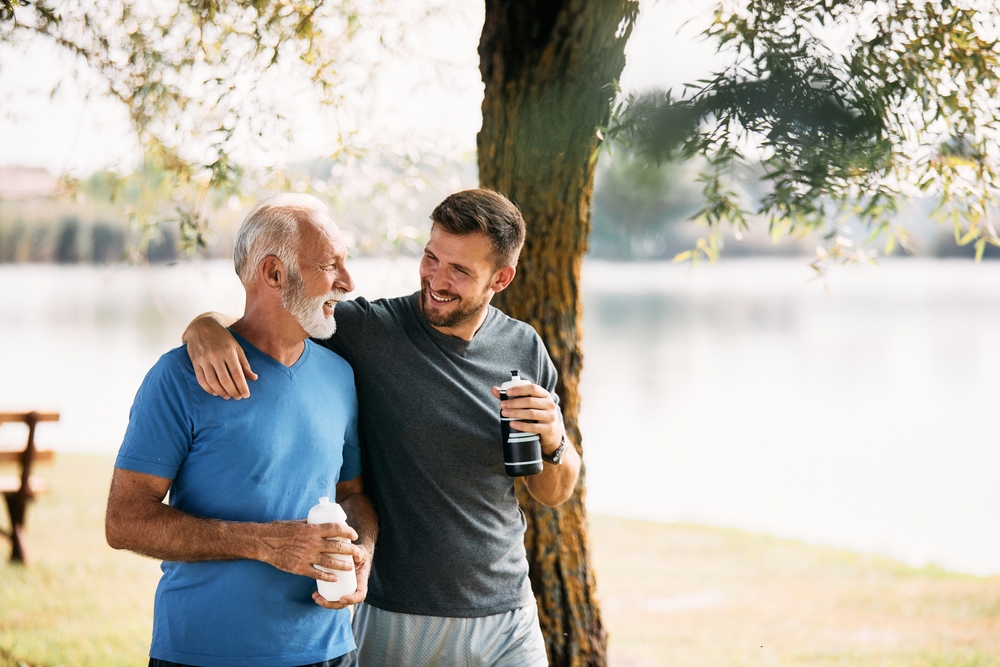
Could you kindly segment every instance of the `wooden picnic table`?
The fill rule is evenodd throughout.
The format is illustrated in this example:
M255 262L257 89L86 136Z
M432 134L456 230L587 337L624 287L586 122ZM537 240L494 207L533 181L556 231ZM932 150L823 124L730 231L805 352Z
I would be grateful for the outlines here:
M37 450L35 442L35 428L39 422L54 422L59 420L59 412L49 412L31 411L29 412L0 412L0 425L7 423L25 423L28 427L28 435L26 443L23 447L0 445L0 462L17 463L20 469L18 476L0 476L0 492L5 498L10 519L11 529L8 535L12 542L11 561L25 562L24 530L27 505L35 496L48 490L44 480L31 474L32 464L42 461L51 461L54 457L54 452L50 450Z

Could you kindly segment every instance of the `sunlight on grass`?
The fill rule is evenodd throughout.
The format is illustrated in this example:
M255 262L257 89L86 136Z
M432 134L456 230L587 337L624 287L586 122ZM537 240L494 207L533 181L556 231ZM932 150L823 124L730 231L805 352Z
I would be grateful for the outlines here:
M1000 667L1000 577L983 578L950 573L937 568L915 569L891 560L728 529L650 523L594 515L591 519L593 559L605 623L610 635L611 667L699 667L795 665L822 667ZM29 508L29 568L0 564L0 667L142 666L147 660L154 589L159 576L158 562L107 548L103 536L103 513L113 459L107 456L60 455L53 466L39 469L53 490Z
M28 553L31 560L29 567L0 564L0 665L6 667L20 664L74 667L88 665L135 665L146 664L151 627L153 594L159 575L158 562L110 549L103 541L104 506L113 463L110 457L60 455L54 466L40 467L38 472L49 481L52 491L28 508ZM4 560L9 551L3 546Z
M609 631L611 664L617 667L759 665L813 665L819 667L1000 667L1000 577L986 578L950 573L935 567L918 569L878 556L858 554L729 529L682 525L666 525L598 516L591 518L594 561L606 625Z

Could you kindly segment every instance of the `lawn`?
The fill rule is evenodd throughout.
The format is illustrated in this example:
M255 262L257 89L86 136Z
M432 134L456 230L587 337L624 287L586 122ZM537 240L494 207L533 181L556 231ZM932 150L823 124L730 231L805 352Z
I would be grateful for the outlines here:
M770 665L925 667L1000 667L1000 577L983 578L949 573L935 568L915 569L890 560L727 529L685 525L667 525L598 516L590 518L593 556L605 623L610 635L610 660L612 667ZM29 568L0 564L0 667L145 665L151 624L152 596L159 573L157 562L109 549L103 541L103 511L112 463L111 457L60 455L54 466L39 469L54 490L29 508Z

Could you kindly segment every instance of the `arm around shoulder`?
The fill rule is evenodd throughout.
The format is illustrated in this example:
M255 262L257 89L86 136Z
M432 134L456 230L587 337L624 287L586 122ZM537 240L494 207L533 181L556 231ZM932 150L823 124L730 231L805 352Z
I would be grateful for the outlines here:
M254 381L258 377L252 370L242 348L227 329L236 319L220 313L208 312L195 317L182 334L182 342L187 344L187 351L195 371L197 380L201 388L211 395L226 398L248 398L250 394L247 378Z

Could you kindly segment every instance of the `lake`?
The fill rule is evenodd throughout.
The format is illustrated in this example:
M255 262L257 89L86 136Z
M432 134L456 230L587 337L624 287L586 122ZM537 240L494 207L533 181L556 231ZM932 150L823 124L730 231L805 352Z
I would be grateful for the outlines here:
M950 569L982 574L1000 573L1000 457L995 422L1000 376L1000 263L911 259L883 260L878 266L836 269L826 280L816 280L803 258L724 260L712 265L584 263L585 326L582 425L590 511L624 516L725 525L893 556L915 564L937 563ZM228 261L146 267L0 265L0 409L57 409L63 420L39 427L39 442L63 451L112 453L118 449L135 389L160 354L178 344L185 322L201 311L242 312L242 289ZM371 298L407 293L417 288L416 260L354 259L351 266L359 294ZM0 440L23 439L23 431L5 425Z

